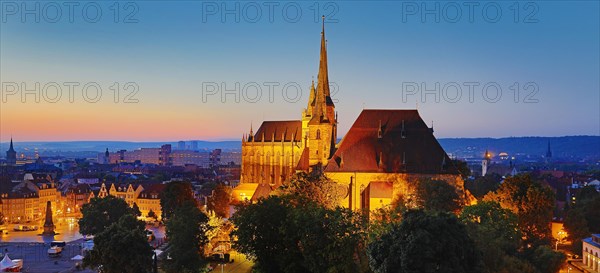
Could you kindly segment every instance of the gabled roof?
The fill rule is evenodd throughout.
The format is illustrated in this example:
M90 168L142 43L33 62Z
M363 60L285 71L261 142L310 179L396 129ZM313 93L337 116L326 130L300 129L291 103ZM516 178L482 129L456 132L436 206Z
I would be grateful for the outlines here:
M265 142L271 142L274 133L274 139L276 142L280 142L283 136L285 142L291 142L294 135L293 141L300 142L302 137L302 122L299 120L293 120L291 121L264 121L254 136L254 142L259 142L263 141L263 135Z
M307 147L305 147L301 155L295 170L298 171L308 171L310 167L309 160L309 148Z
M338 148L326 167L325 172L372 172L395 173L417 173L436 174L443 173L458 174L458 172L445 152L433 135L432 130L424 123L417 110L363 110L346 135L342 140ZM379 136L381 130L381 139Z

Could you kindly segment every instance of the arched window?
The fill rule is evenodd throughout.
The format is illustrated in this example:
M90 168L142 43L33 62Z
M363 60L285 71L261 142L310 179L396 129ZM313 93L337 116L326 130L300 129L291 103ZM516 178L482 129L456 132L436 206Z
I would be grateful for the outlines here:
M320 130L317 130L316 133L316 139L320 139L321 138L320 135Z

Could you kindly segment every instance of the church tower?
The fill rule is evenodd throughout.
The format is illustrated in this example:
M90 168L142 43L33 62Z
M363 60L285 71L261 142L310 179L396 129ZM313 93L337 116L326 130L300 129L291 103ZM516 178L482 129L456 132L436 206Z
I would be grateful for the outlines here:
M491 154L489 153L487 149L486 149L483 160L482 161L482 176L484 176L488 173L487 172L491 159Z
M6 153L7 164L10 165L16 165L16 156L17 154L13 147L13 141L11 136L10 146L9 149Z
M313 83L309 97L308 106L303 115L303 140L309 149L309 166L325 166L335 150L335 146L337 137L337 121L335 111L335 106L331 97L328 76L327 49L325 34L324 23L325 17L323 16L323 24L321 38L320 60L317 84L316 89Z

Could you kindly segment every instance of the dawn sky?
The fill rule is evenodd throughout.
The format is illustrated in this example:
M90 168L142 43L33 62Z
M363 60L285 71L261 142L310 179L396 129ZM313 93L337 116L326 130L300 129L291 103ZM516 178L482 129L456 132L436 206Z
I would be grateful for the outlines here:
M2 1L0 28L0 80L2 87L0 114L0 142L8 141L11 135L18 141L52 140L106 140L167 141L183 139L223 140L240 139L253 123L255 131L263 120L299 119L307 101L311 78L317 78L322 14L326 15L325 31L328 42L329 78L335 84L333 96L339 116L339 136L344 135L363 108L417 108L426 123L434 122L436 137L478 137L600 135L600 7L598 1L504 2L379 2L367 1L329 2L236 2L178 1L98 2ZM96 87L101 88L101 97L96 97ZM57 85L62 91L62 97L57 97ZM256 97L258 88L263 92L261 97ZM87 96L81 94L86 85ZM37 9L40 13L23 11Z

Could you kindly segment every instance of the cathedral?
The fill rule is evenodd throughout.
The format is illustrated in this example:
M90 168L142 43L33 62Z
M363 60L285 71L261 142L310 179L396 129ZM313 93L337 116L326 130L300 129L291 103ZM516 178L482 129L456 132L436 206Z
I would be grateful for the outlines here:
M324 26L321 35L321 45L318 81L316 87L313 80L310 90L309 100L307 106L302 112L301 120L277 121L264 121L254 134L252 127L248 136L244 136L242 140L242 164L241 183L257 183L263 186L267 185L272 189L278 187L296 171L308 171L313 168L323 168L334 153L337 136L337 119L335 111L335 106L331 98L330 93L327 64L327 53Z
M266 196L297 172L305 172L318 171L339 185L342 198L340 205L355 210L374 210L390 204L401 194L409 201L414 197L415 184L422 179L433 179L446 181L457 189L457 193L466 198L463 181L457 169L433 135L433 128L428 127L420 116L417 110L363 110L343 139L337 144L337 115L333 101L330 97L325 32L324 26L321 35L320 61L317 84L312 83L307 107L302 111L300 120L280 121L264 121L255 133L251 126L249 134L242 139L242 165L240 185L234 189L234 199L239 201L247 199L253 201Z

